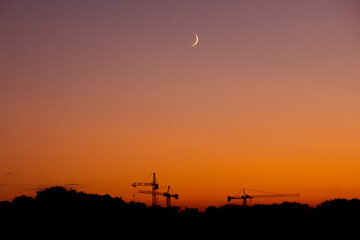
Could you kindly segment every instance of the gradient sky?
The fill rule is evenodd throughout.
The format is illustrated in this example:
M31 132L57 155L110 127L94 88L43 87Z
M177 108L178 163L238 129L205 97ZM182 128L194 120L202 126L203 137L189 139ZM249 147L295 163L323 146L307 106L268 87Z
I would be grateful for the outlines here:
M36 190L55 185L72 187L80 191L118 196L127 201L133 200L131 183L139 181L156 172L161 187L169 185L180 196L175 205L201 208L205 206L226 204L226 195L236 195L242 188L277 193L299 193L301 198L253 200L253 203L296 201L314 206L322 201L337 197L360 199L360 2L344 0L261 1L255 0L239 1L34 1L0 1L0 200L10 200L19 195L35 196ZM135 200L150 204L151 196L136 194ZM198 34L200 43L195 47L189 47L195 40L194 33ZM165 199L159 198L160 204L165 205Z

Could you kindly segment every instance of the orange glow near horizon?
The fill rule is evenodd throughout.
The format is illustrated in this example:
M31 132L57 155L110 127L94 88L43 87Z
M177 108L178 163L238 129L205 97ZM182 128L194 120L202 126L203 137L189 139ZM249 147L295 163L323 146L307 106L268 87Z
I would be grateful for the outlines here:
M10 200L19 195L35 196L37 189L57 185L72 187L80 191L118 196L127 201L133 200L132 184L155 172L161 188L169 185L179 196L179 200L172 200L172 205L203 208L212 205L219 206L227 203L226 196L238 194L242 188L277 193L300 193L300 198L253 199L252 203L279 203L285 201L295 201L313 206L331 198L360 198L360 67L360 4L355 1L302 1L296 2L280 1L196 1L192 3L170 3L166 1L140 2L127 1L99 3L65 3L60 0L42 4L30 3L3 3L0 19L0 70L1 74L0 89L0 201ZM136 194L135 200L151 204L151 196ZM194 41L194 31L200 36L196 47L189 47ZM159 198L159 203L165 207L165 199Z

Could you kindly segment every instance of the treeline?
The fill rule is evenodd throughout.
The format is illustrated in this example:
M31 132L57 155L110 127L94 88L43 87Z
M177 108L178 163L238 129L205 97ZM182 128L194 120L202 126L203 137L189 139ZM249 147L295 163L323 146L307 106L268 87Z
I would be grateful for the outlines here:
M120 198L107 195L90 194L57 186L37 192L36 197L21 196L17 197L11 202L6 201L0 202L0 218L3 223L14 225L69 226L92 226L96 227L103 226L115 226L120 227L133 226L142 226L145 222L146 226L159 225L163 224L180 226L190 228L196 226L226 227L231 226L248 226L252 224L259 226L279 226L296 227L305 224L309 226L323 224L327 225L345 223L359 223L360 209L360 199L337 199L325 201L314 208L305 204L285 202L281 204L263 205L259 204L245 208L240 205L229 204L218 207L209 207L203 212L199 212L195 209L180 210L175 207L169 209L161 207L149 207L142 203L136 202L126 202Z
M91 219L94 220L120 219L125 216L143 216L152 214L151 209L144 204L139 202L132 202L128 203L118 197L112 197L108 195L91 194L77 191L73 189L68 189L59 186L55 186L38 192L35 198L27 196L21 196L14 198L12 202L4 201L0 203L0 215L8 217L10 221L33 220L42 220L46 221L51 220L57 220L66 219L67 221L76 219L81 220Z

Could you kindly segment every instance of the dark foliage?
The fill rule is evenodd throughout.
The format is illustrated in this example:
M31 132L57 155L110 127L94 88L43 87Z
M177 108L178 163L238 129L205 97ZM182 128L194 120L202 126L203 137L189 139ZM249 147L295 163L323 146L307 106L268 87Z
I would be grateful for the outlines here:
M359 224L360 208L360 200L356 199L349 200L343 199L337 199L326 201L320 204L316 208L312 208L305 204L285 202L281 204L265 205L256 205L249 207L243 207L239 205L230 204L219 207L210 206L203 212L187 208L181 212L178 208L149 207L139 202L125 202L121 198L104 195L90 194L60 187L53 187L38 192L35 198L24 196L17 197L11 202L0 202L0 213L2 226L11 226L21 229L27 228L34 229L43 229L62 232L78 230L89 232L101 229L101 231L134 231L133 233L146 235L147 231L152 231L164 229L180 232L192 231L192 235L198 232L212 236L217 233L233 232L237 229L249 230L254 229L266 229L277 232L281 231L304 232L316 229L322 231L334 229L351 228Z

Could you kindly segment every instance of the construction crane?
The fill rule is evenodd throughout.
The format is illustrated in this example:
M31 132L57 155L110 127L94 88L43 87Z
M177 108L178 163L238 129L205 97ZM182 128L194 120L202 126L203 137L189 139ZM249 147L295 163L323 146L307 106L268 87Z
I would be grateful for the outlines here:
M152 194L152 206L156 206L157 202L156 204L157 188L158 190L159 186L156 180L155 173L152 174L153 178L151 182L144 182L145 180L142 182L138 183L134 183L130 186L136 187L143 186L151 186L152 188L153 189L149 192Z
M156 192L156 195L164 195L162 196L166 197L166 207L169 208L171 207L171 198L173 197L174 199L178 199L178 194L172 194L171 191L170 186L168 186L167 192ZM146 190L140 190L137 192L147 194L152 194L152 191Z
M246 207L247 205L247 199L258 198L263 198L280 197L298 197L301 195L297 194L275 194L257 195L247 195L245 191L245 189L243 189L243 195L239 196L238 197L238 193L236 196L228 196L227 198L229 203L232 199L242 199L243 201L243 206Z

